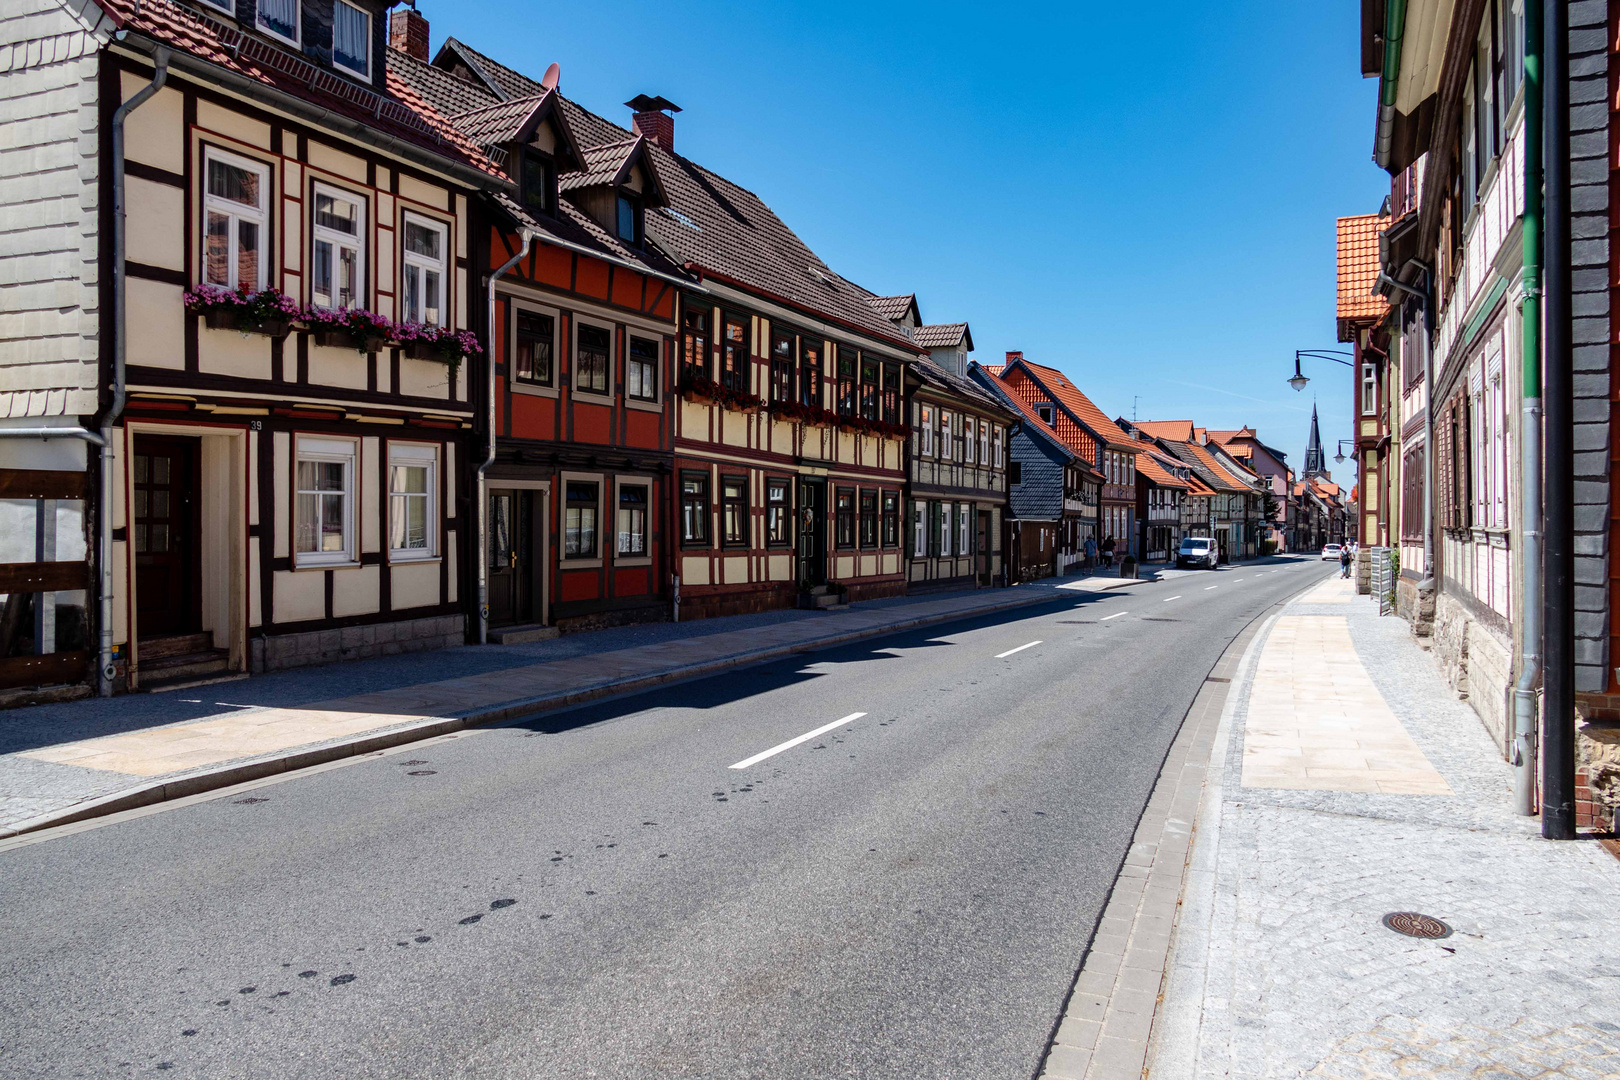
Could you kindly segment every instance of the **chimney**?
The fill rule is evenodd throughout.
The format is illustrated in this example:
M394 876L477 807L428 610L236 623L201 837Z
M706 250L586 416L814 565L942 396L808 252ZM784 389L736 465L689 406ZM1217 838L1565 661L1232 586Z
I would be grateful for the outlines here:
M412 5L398 8L390 13L389 32L389 44L391 48L405 53L425 63L430 62L429 49L429 23Z
M1023 353L1020 351L1006 351L1006 363L1010 365L1012 363L1023 359Z
M632 130L673 153L674 121L672 113L682 111L680 107L660 96L641 94L624 104L634 111Z

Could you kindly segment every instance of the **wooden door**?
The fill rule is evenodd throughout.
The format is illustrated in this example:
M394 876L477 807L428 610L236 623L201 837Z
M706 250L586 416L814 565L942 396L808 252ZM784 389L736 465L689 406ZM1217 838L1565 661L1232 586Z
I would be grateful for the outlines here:
M200 459L198 439L137 434L134 441L131 526L136 578L136 636L138 640L200 632Z
M976 564L979 585L987 586L992 584L991 576L990 511L977 511L976 549Z
M826 481L819 479L801 479L799 483L798 532L798 579L801 585L814 587L827 583L826 564L828 513Z
M532 581L535 570L532 550L534 493L528 490L492 489L489 495L488 595L489 599L489 621L492 626L511 625L532 621L534 614Z

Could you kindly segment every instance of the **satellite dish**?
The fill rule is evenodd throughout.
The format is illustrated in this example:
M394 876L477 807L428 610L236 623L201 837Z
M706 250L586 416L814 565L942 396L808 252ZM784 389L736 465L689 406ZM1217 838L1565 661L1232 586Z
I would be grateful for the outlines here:
M560 82L560 65L554 61L548 67L541 81L541 85L548 90L555 90L558 86Z

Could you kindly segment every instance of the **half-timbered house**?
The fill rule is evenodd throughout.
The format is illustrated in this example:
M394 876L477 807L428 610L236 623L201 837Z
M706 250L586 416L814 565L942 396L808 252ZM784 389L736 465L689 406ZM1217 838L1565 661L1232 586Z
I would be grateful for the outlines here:
M536 83L505 69L451 38L430 63L426 26L389 56L392 69L451 116L453 124L501 166L514 188L484 199L472 255L481 276L496 277L491 346L495 453L484 475L485 550L479 572L487 599L487 637L500 643L530 640L562 631L669 617L671 600L672 396L677 286L692 279L646 235L646 217L669 205L645 136L581 143L567 107L556 85ZM422 22L412 9L395 17Z
M427 647L465 640L461 557L471 534L467 484L473 413L468 376L477 359L467 272L470 195L505 183L486 158L386 68L387 4L372 0L250 0L182 5L169 0L96 0L52 15L83 40L75 56L95 58L94 102L63 152L93 144L97 217L87 222L101 303L72 333L99 346L97 393L74 398L80 427L109 445L90 470L101 484L98 588L104 681L132 687Z

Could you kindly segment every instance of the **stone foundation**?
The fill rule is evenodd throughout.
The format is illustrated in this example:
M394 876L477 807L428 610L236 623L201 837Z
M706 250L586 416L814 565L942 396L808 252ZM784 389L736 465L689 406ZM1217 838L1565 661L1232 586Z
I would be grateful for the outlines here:
M563 634L597 630L621 626L670 621L670 610L668 605L661 602L659 604L598 612L558 619L556 623L557 630Z
M250 639L250 669L254 674L346 661L465 645L465 617L459 614L290 634L261 636Z
M1577 723L1576 758L1576 826L1605 832L1620 831L1620 697L1599 695L1579 695L1577 701L1580 716Z
M1506 756L1511 742L1512 647L1482 625L1453 597L1440 592L1435 596L1431 637L1433 654L1450 688L1470 703L1501 752ZM1419 597L1413 632L1421 621L1425 600Z

